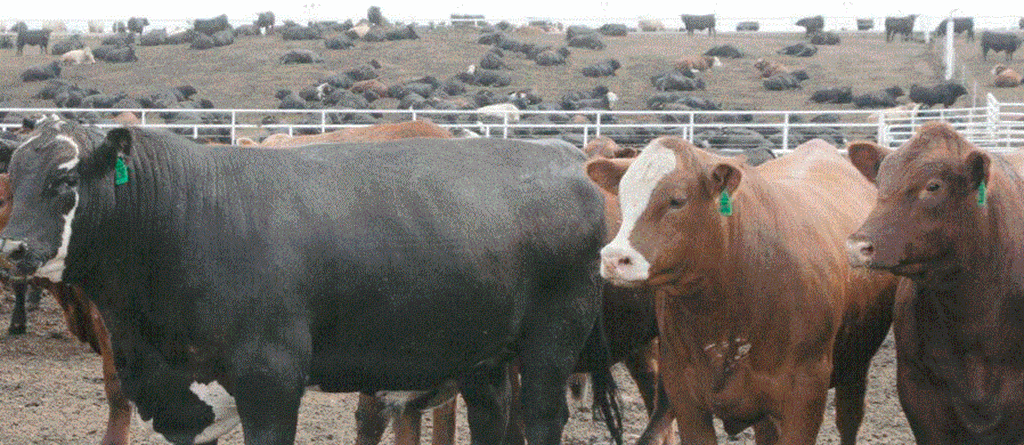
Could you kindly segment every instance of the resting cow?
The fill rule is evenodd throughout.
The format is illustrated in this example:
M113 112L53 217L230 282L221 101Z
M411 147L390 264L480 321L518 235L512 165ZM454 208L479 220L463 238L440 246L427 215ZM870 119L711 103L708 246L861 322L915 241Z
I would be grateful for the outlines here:
M691 35L696 31L708 30L709 35L716 35L715 24L715 14L698 15L682 14L681 17L685 30Z
M557 445L567 418L563 386L585 346L603 348L601 341L587 341L602 303L592 274L605 230L601 196L582 174L583 154L577 149L555 148L518 141L484 139L416 139L372 144L318 145L287 150L256 150L226 146L206 147L166 132L133 127L111 129L104 137L67 121L37 124L36 133L14 153L10 167L15 207L0 248L15 273L79 285L105 316L123 389L145 420L172 443L208 442L241 423L248 444L293 443L300 402L307 385L335 392L427 391L407 406L426 406L457 385L467 404L474 441L501 443L507 410L503 366L513 359L520 361L525 438L529 444ZM451 169L451 158L465 168Z
M611 58L586 66L581 70L584 77L599 77L614 76L616 72L621 66L620 62L617 59Z
M703 56L695 56L685 57L676 61L675 66L676 70L681 71L706 71L723 65L719 57L702 55Z
M70 65L72 64L77 65L85 63L90 64L96 63L96 60L90 48L85 46L84 48L70 51L63 54L60 59L61 63L65 65Z
M902 277L896 299L893 326L896 348L898 394L918 444L1020 444L1024 432L1024 356L1019 349L1024 342L1024 240L1020 235L1024 228L1020 215L1024 214L1024 155L1019 151L1005 155L989 153L975 146L947 124L934 122L923 125L914 136L895 152L866 141L849 144L850 159L864 175L878 185L879 199L867 219L848 239L849 259L855 265L891 272Z
M993 83L993 86L1001 88L1010 88L1019 86L1022 81L1022 76L1014 70L1003 65L996 65L991 72L995 79Z
M656 32L663 31L666 29L664 25L660 20L650 19L642 19L638 21L638 25L639 29L643 32Z
M804 144L791 154L755 167L701 150L681 138L663 137L652 141L629 166L609 160L590 161L586 167L589 176L607 191L617 194L622 211L622 225L616 237L602 249L601 275L616 285L648 287L655 291L660 345L659 372L684 445L717 443L712 417L721 418L726 433L733 436L753 425L759 443L815 444L830 387L836 387L836 414L842 445L854 445L863 413L867 373L870 360L888 331L895 278L886 274L855 273L845 259L844 234L854 230L868 212L876 191L833 147L818 139ZM659 424L664 413L657 411L650 424ZM648 443L646 433L638 443Z
M758 58L754 64L754 68L758 71L761 78L768 78L780 74L786 74L791 72L793 70L779 62L765 59L763 58Z
M280 134L270 136L259 145L265 147L281 148L330 143L353 142L386 141L418 137L447 139L453 137L447 130L427 120L417 120L398 123L381 124L364 127L347 128L317 135L291 136Z
M41 81L60 77L61 71L60 62L55 60L42 65L32 66L23 71L21 75L22 82Z
M1001 32L983 31L981 36L980 43L983 56L983 60L987 60L987 54L990 50L997 52L1005 52L1007 63L1011 60L1014 53L1020 46L1022 39L1015 34L1006 32L1006 33Z

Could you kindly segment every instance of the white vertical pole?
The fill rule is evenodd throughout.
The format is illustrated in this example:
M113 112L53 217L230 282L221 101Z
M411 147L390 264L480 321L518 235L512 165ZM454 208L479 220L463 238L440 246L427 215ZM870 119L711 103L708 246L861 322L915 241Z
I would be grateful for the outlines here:
M948 81L952 79L955 69L955 52L953 44L954 40L954 16L958 9L951 10L947 19L946 28L946 36L945 73L945 79Z

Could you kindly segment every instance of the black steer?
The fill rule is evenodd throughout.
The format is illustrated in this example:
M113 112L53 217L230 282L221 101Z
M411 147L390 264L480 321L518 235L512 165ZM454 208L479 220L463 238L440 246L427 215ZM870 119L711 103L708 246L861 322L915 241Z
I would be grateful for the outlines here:
M125 393L155 430L174 443L204 443L241 423L247 445L293 443L300 401L308 385L335 392L357 391L388 396L388 391L427 391L409 406L419 408L457 386L467 404L474 443L502 443L508 411L504 365L518 359L522 377L522 415L527 443L557 445L568 415L563 387L578 358L591 335L602 305L595 270L605 231L603 197L583 174L583 152L506 139L415 139L373 144L314 145L290 150L260 150L199 145L170 133L135 127L111 129L105 136L69 122L51 120L42 122L12 157L13 214L1 234L1 251L16 273L77 285L99 307L110 333L116 366Z
M40 46L40 54L45 54L49 45L49 41L51 30L45 29L39 30L19 30L16 39L16 55L22 55L24 46Z
M953 17L953 31L955 35L965 34L967 40L974 40L974 17ZM932 34L940 37L945 36L949 21L949 17L941 21L936 27Z
M128 30L132 33L138 34L142 35L144 28L150 24L148 18L142 17L132 17L127 21L127 26Z
M715 14L698 15L686 14L682 14L681 17L685 30L691 35L696 31L708 30L708 34L712 35L716 34L715 26L716 26Z
M991 50L997 52L1005 52L1007 62L1011 60L1014 53L1019 47L1022 41L1021 37L1009 32L998 32L984 31L981 36L980 43L983 56L983 60L987 60L987 53Z
M933 86L925 87L914 84L910 88L908 98L913 102L919 103L929 108L938 104L942 104L946 108L950 107L961 95L967 94L967 91L963 85L953 82L944 82Z
M904 41L910 40L913 32L914 24L917 16L915 13L904 17L886 17L884 24L885 25L886 41L890 43L897 34L902 35Z

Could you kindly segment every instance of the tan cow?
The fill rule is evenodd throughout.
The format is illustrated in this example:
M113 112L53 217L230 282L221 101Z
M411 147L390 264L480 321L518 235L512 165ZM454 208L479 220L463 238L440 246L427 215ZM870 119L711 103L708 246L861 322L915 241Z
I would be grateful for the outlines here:
M868 363L887 333L896 281L893 276L852 270L846 259L845 238L865 217L875 196L874 188L830 145L818 139L799 146L794 153L752 168L739 160L705 152L679 137L665 137L653 140L627 168L613 160L599 159L588 162L587 173L605 189L618 195L623 221L615 238L602 249L601 276L620 286L645 286L655 290L660 340L659 370L683 444L716 444L713 416L722 420L726 434L735 435L753 426L758 443L815 444L830 387L836 387L836 418L842 445L853 445L862 419ZM656 413L650 424L662 424L665 413Z
M61 55L60 58L62 65L77 65L85 63L90 64L96 63L96 59L94 57L90 47L87 46L80 49L69 51Z
M666 29L664 25L660 20L652 19L643 19L638 21L638 26L641 31L646 32L654 32L663 31Z
M1023 76L1011 68L1001 65L996 65L991 72L995 78L993 84L993 86L1001 88L1013 88L1021 85Z
M855 142L848 145L850 159L866 177L877 183L879 195L876 205L861 227L848 238L849 260L856 265L890 272L903 277L896 299L893 324L897 355L897 388L908 422L919 444L1024 444L1024 227L1024 151L1003 155L986 152L964 138L946 123L933 122L923 125L913 137L894 152L870 142Z
M791 72L793 70L779 62L769 60L762 58L758 58L754 64L754 68L758 70L761 78L768 78L778 74L786 74Z

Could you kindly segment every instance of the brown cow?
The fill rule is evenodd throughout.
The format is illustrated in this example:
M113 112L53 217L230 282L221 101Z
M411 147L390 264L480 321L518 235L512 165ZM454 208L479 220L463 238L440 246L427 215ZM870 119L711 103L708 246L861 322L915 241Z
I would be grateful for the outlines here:
M698 56L692 56L683 58L678 60L675 65L676 70L681 71L704 71L712 69L712 68L722 66L720 59L716 56L709 56L702 55Z
M752 167L736 159L705 152L679 137L662 137L651 142L628 168L614 160L594 159L585 166L590 177L607 190L618 194L623 220L617 235L602 251L601 276L620 286L648 286L655 289L660 346L659 372L684 444L716 444L713 416L722 419L726 433L734 435L753 425L759 443L814 444L820 427L829 387L836 387L836 420L843 445L853 445L862 418L868 366L889 327L896 277L852 270L845 258L844 239L866 216L876 191L833 147L818 139L802 144L793 154ZM663 424L665 412L656 412L651 425Z
M34 280L33 284L47 289L55 298L61 307L63 315L69 330L81 341L90 345L92 349L102 357L102 369L106 396L109 409L106 431L101 445L130 445L130 427L132 408L121 389L114 365L112 349L108 333L98 310L79 288L66 285L62 283L52 283L47 280ZM0 229L6 226L12 211L13 198L8 174L0 174Z
M769 60L762 58L758 58L754 64L754 68L758 70L761 77L764 78L768 78L778 74L784 74L791 73L792 70L779 62Z
M991 72L995 77L993 86L1001 88L1010 88L1020 86L1022 82L1022 76L1014 70L1003 65L996 65Z
M860 171L878 184L878 202L862 226L849 237L848 245L851 264L889 271L902 277L896 300L893 325L897 354L897 383L900 399L918 444L1020 444L1024 439L1024 234L1024 154L1020 151L1006 155L989 154L970 143L945 123L927 123L898 150L892 151L864 141L849 144L850 159Z
M620 147L615 141L605 136L600 136L588 142L583 150L589 159L597 157L610 158L632 158L638 155L637 149ZM615 218L618 218L617 213L617 205L615 205L616 213Z
M327 133L314 135L291 136L284 134L271 135L259 145L263 147L285 148L324 143L379 141L393 140L417 137L440 138L452 138L451 132L427 120L416 120L404 122L379 124L363 127L346 128Z

